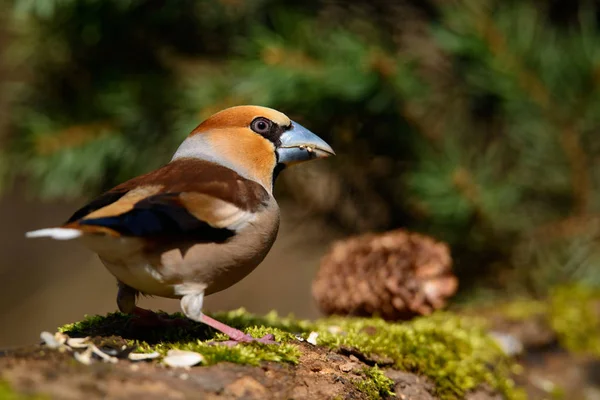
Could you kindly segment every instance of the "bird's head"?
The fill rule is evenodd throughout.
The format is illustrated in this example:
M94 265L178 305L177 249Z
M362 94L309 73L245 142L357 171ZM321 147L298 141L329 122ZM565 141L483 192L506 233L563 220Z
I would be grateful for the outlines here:
M221 111L213 115L200 124L181 145L174 156L173 160L188 157L199 158L217 163L232 169L245 177L261 183L267 190L271 191L274 179L281 170L290 165L313 159L327 157L335 154L331 147L319 137L280 112L269 108L257 106L236 106Z

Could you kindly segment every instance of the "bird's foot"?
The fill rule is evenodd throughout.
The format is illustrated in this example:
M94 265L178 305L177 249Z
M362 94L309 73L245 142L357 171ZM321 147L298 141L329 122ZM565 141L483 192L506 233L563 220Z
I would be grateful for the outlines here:
M229 326L203 314L201 318L202 322L223 333L229 336L230 340L218 342L209 342L209 344L223 344L231 347L241 343L247 343L256 342L264 344L280 344L274 340L274 336L272 334L268 334L260 338L255 338L239 330Z
M134 317L131 321L135 327L148 328L177 327L185 327L189 325L189 321L185 319L175 318L169 318L167 314L161 313L156 313L156 312L138 307L136 307L133 313Z
M255 338L248 334L245 334L238 338L231 338L231 340L216 342L210 342L210 344L217 344L224 345L230 347L235 346L240 343L248 343L255 342L265 344L280 344L274 340L274 336L272 334L268 334L260 338Z

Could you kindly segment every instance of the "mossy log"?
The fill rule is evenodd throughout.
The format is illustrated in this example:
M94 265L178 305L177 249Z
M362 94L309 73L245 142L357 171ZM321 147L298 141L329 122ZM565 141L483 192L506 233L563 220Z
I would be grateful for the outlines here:
M72 338L83 338L110 356L114 363L94 358L89 366L81 363L75 355L83 351L65 344L53 349L46 345L37 345L0 353L0 399L193 399L375 399L379 398L424 399L489 399L550 398L583 398L600 385L595 379L600 359L600 294L593 290L580 287L560 287L546 300L521 300L460 309L460 315L444 312L402 323L391 323L375 318L328 318L315 321L306 321L270 314L261 318L241 310L213 315L219 319L257 337L272 333L280 345L247 344L231 347L217 344L226 337L201 324L189 323L183 327L167 327L159 329L136 329L128 316L119 313L88 317L82 321L61 327L59 331ZM189 350L202 355L202 362L191 368L173 368L166 365L164 356L174 349ZM513 360L500 347L503 337L518 343ZM145 361L129 361L129 352L156 353L157 358ZM168 318L185 320L181 314L173 314Z
M260 317L239 310L214 316L255 336L273 333L279 345L246 344L230 347L217 344L224 337L201 324L190 323L186 326L136 331L129 322L129 317L119 313L90 317L58 329L70 337L89 337L88 341L114 357L115 362L104 362L98 359L87 365L77 361L73 354L81 351L65 345L54 350L42 345L6 352L0 359L2 382L0 393L11 393L9 398L106 399L136 398L155 399L181 399L194 398L217 399L380 399L390 398L433 399L522 399L522 393L514 387L511 378L512 361L486 333L479 320L441 313L404 323L390 323L374 318L329 318L316 321L305 321L280 317L273 313ZM189 368L173 368L165 365L163 357L172 349L195 351L203 356L202 364ZM133 362L126 357L129 351L161 354L157 359ZM183 318L179 313L170 318Z

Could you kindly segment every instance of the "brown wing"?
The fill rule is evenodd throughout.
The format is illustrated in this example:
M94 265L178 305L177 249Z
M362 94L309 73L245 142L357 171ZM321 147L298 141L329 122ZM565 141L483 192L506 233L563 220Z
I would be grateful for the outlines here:
M242 177L232 170L206 161L191 159L183 159L168 164L162 168L124 183L102 195L75 213L67 222L70 227L109 229L121 235L144 237L191 235L213 241L223 241L233 235L237 229L250 220L254 214L265 206L270 196L260 184Z

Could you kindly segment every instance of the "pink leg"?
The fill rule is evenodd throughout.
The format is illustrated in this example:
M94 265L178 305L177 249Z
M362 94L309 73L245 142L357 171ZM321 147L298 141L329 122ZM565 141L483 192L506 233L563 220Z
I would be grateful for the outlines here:
M202 322L223 333L230 337L232 340L227 341L223 342L219 342L219 344L224 344L230 346L234 346L239 343L246 343L255 341L260 343L267 344L279 344L274 340L274 336L271 334L266 335L259 339L254 338L248 334L245 334L241 331L231 327L212 318L202 314L201 319Z

